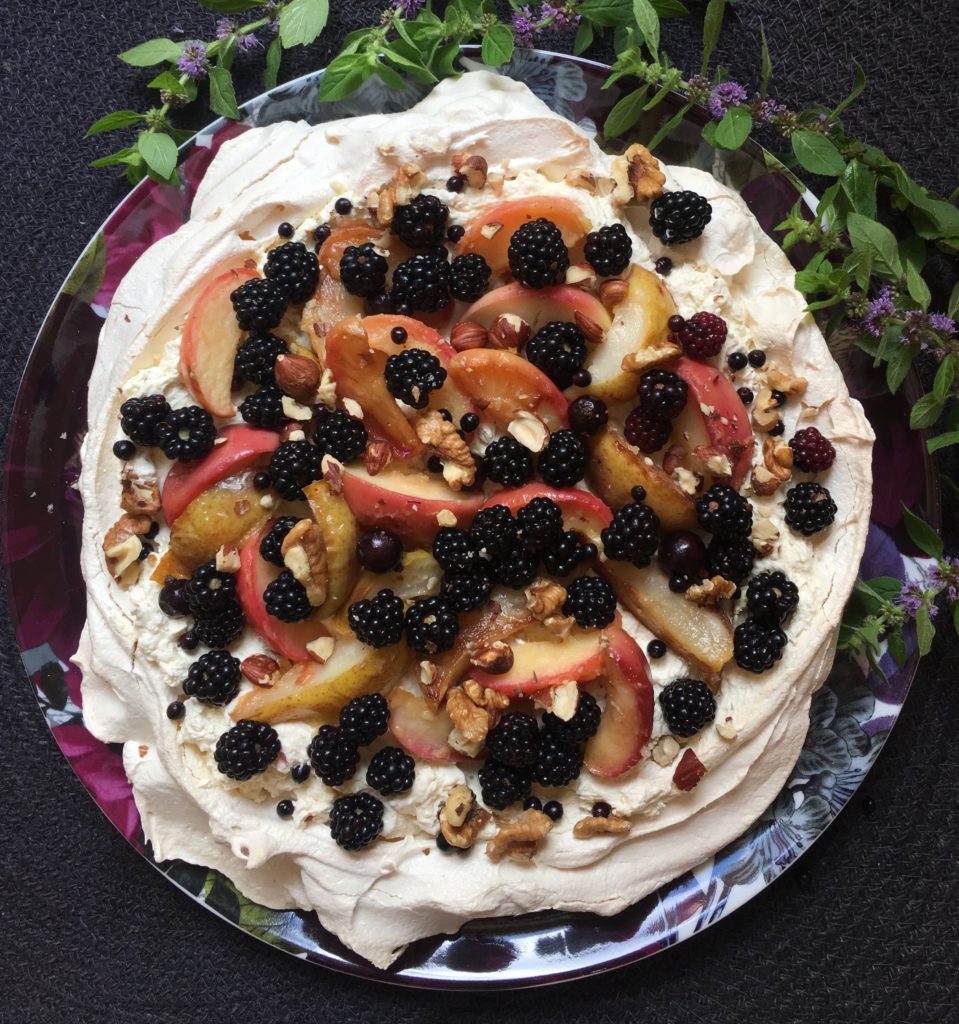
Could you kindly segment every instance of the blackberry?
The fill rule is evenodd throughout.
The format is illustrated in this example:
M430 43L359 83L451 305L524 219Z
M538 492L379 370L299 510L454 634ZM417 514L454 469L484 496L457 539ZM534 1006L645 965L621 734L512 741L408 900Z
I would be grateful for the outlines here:
M561 508L549 497L537 496L517 512L517 522L521 539L531 551L540 551L553 545L563 535L563 516Z
M835 460L836 452L834 447L828 439L823 436L817 428L810 427L797 431L788 444L793 452L795 467L801 471L814 473L823 472L830 468Z
M687 403L688 391L687 383L674 372L656 368L646 371L641 377L638 392L641 407L645 410L668 419L673 419L681 413Z
M538 723L532 716L519 712L506 712L495 727L489 730L486 740L487 749L491 757L502 764L515 768L531 767L536 761L540 741Z
M287 420L282 404L283 396L279 389L273 384L267 383L243 399L239 407L240 415L244 421L254 426L269 429L280 429Z
M387 259L377 251L377 247L371 241L358 246L349 246L344 250L339 263L340 280L347 292L358 296L373 297L384 290L388 268Z
M196 461L207 455L213 448L217 435L216 428L210 414L199 406L190 406L172 411L156 426L157 443L167 457L173 460L184 462Z
M246 623L240 604L232 602L215 612L205 612L194 616L193 633L198 641L211 648L221 648L227 646L239 637Z
M513 768L490 759L481 766L478 773L482 800L487 806L497 810L503 810L512 804L520 802L529 795L532 787L532 774L529 768Z
M187 678L183 685L184 692L202 702L215 705L225 705L235 697L239 689L240 677L240 661L224 650L212 650L202 655L190 666Z
M556 736L561 742L568 744L582 743L591 738L598 730L601 718L601 711L597 701L591 694L581 690L575 713L572 718L567 721L562 720L551 712L545 712L542 722L545 733Z
M231 293L231 301L240 329L248 331L267 331L277 326L282 320L287 308L287 298L278 285L264 278L254 278L245 282Z
M395 206L390 230L412 249L428 249L443 245L449 213L448 207L434 195L420 194L409 203Z
M339 726L345 736L359 746L367 745L386 732L390 715L388 702L382 694L373 693L351 699L341 710L339 718Z
M322 477L321 461L322 453L313 445L305 441L288 441L280 444L274 452L269 465L269 473L275 489L285 499L291 501L304 499L302 487Z
M722 348L727 338L728 330L726 323L722 318L707 312L699 312L687 320L677 316L669 318L669 327L675 334L686 355L694 359L701 360L716 356Z
M835 503L828 489L817 483L807 482L798 484L787 491L784 504L786 522L791 528L805 536L811 536L823 530L832 524L838 511Z
M560 230L554 223L544 218L538 218L519 227L511 236L507 253L510 270L514 278L526 287L538 289L563 283L570 263L569 254Z
M327 724L320 727L308 746L307 755L315 773L327 786L340 786L355 774L359 761L359 752L357 746L339 727Z
M531 479L534 472L532 455L529 450L511 437L505 435L487 445L484 454L485 473L488 479L509 488L521 486Z
M768 625L756 618L748 618L737 626L734 632L734 658L738 666L746 671L756 674L761 674L769 670L782 656L782 651L787 639L785 634L778 627Z
M450 269L450 289L453 296L458 300L471 303L477 301L487 289L491 274L491 269L484 257L477 253L470 253L454 257Z
M341 797L335 800L330 811L330 829L332 837L340 847L348 851L354 852L369 846L382 831L383 803L371 794L364 792L355 794Z
M722 539L744 538L750 535L753 523L751 504L731 486L720 484L715 484L697 500L697 514L700 525L703 529Z
M537 758L533 770L534 778L539 785L547 787L558 787L567 785L579 777L582 766L582 756L577 746L564 741L554 733L547 733L542 737Z
M195 615L218 612L236 600L236 579L233 574L217 570L215 562L211 560L195 569L187 583L183 586L182 597L190 612Z
M659 701L670 732L682 738L690 738L715 719L716 710L715 698L707 685L702 681L684 677L671 682L660 692Z
M518 545L500 558L493 561L491 565L491 570L497 583L513 589L522 589L531 583L536 573L537 565L537 557L524 546Z
M747 606L750 613L762 622L772 626L779 626L798 604L798 588L782 571L767 571L757 574L749 583L746 593Z
M563 614L573 616L581 628L603 628L613 623L616 612L616 597L610 585L598 576L581 576L574 579L567 588L567 597L563 607Z
M442 527L437 533L432 546L433 557L445 572L462 572L467 573L473 570L479 560L479 551L475 538L464 530L453 527Z
M402 599L398 597L389 589L382 589L374 597L355 602L348 607L348 620L350 627L361 642L376 649L397 643L402 639L404 619L404 605Z
M704 197L692 191L679 191L677 192L666 192L652 202L650 209L650 227L656 237L665 245L683 244L701 236L712 215L712 207Z
M596 435L608 421L608 411L605 403L600 399L590 395L584 395L577 398L569 405L568 414L571 428L578 433L584 433L588 435Z
M649 506L638 501L626 505L617 510L610 525L602 530L601 537L605 554L610 559L618 561L628 561L638 568L643 568L649 565L658 547L660 523L658 516Z
M637 447L645 454L651 454L663 448L668 441L672 430L671 422L663 416L637 406L627 417L624 424L624 435L628 443Z
M268 531L261 540L259 550L261 557L272 564L282 568L284 563L281 551L282 544L290 530L294 527L299 520L296 516L286 516L275 520Z
M366 777L367 784L382 795L387 796L407 792L412 788L415 776L415 760L399 747L387 746L376 753L372 758L367 768Z
M436 356L424 349L410 348L399 353L391 355L387 360L384 374L388 390L396 398L415 409L421 409L427 406L431 392L442 387L447 377L447 372Z
M285 340L270 333L261 332L250 335L238 348L235 359L235 371L236 375L250 382L258 384L271 384L275 382L274 373L276 361L279 355L288 353L288 345Z
M618 222L587 233L584 252L586 261L590 264L599 276L607 277L621 274L628 267L632 254L632 243L623 225Z
M407 643L416 652L423 655L430 655L447 651L452 647L459 632L459 625L456 612L449 600L439 596L415 600L406 613L405 628Z
M448 599L457 612L464 613L474 610L486 604L494 584L494 579L488 568L484 566L470 572L448 572L442 577L439 594Z
M510 509L503 505L494 505L481 509L475 516L470 527L470 533L476 541L480 549L485 551L490 558L501 557L514 548L518 541L518 529Z
M585 472L587 457L582 443L576 434L569 430L561 430L552 433L545 448L539 456L538 465L539 474L545 482L554 487L571 487L582 479Z
M287 623L299 622L309 617L313 610L304 587L289 570L285 570L268 584L263 593L263 598L268 614Z
M743 583L752 571L755 558L755 551L749 538L735 538L731 539L713 538L707 548L707 567L710 575L719 575L739 585Z
M587 560L588 546L580 543L578 534L573 531L563 531L542 554L543 565L550 574L561 578L569 575L583 562Z
M549 321L528 342L525 353L527 359L550 378L562 390L568 388L576 371L582 368L586 354L586 344L583 336L577 325L567 322Z
M336 410L319 421L314 434L313 444L324 454L330 454L339 461L345 463L355 460L363 455L368 441L368 434L363 422L340 410Z
M280 753L281 745L277 732L268 724L248 719L244 719L219 737L214 752L214 759L220 772L235 780L243 781L266 770Z
M418 310L426 312L436 312L446 307L450 300L450 266L445 257L433 254L419 253L401 263L394 270L392 280L392 296L394 304L410 310Z
M170 413L170 407L162 393L145 397L138 397L127 400L120 407L120 426L124 433L136 444L147 447L155 446L159 443L157 429Z
M284 295L293 303L303 303L315 293L319 278L319 263L315 253L307 250L306 246L301 242L288 241L270 250L267 255L263 272L265 278L273 282Z

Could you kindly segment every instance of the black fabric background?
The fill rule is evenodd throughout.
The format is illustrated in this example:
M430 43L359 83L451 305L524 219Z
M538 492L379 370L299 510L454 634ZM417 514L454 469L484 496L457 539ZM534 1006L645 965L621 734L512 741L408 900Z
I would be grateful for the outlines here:
M614 1022L907 1022L915 1024L956 1021L959 892L956 723L959 719L959 646L950 634L925 663L899 723L866 785L806 858L760 897L706 933L634 968L550 990L500 995L419 994L356 981L300 963L227 926L173 887L127 846L83 791L46 730L6 629L0 657L0 1021L19 1024L254 1020L423 1022L437 1019ZM47 306L86 241L126 190L109 172L89 170L87 161L108 151L109 140L82 142L84 128L106 110L142 107L148 74L127 69L112 57L122 49L178 26L190 37L211 32L212 16L190 1L145 5L134 0L54 0L7 6L0 83L3 262L0 379L0 423L6 424L22 364ZM776 73L774 92L784 102L838 101L851 83L851 57L858 56L872 79L868 91L847 115L850 130L899 158L924 183L949 193L957 184L955 49L959 12L954 3L925 0L743 0L719 53L735 78L752 83L759 64L759 22L765 25ZM288 60L285 75L324 65L346 31L376 18L379 4L337 1L323 42ZM669 22L664 33L668 49L681 65L698 57L698 28ZM243 98L257 91L251 76Z

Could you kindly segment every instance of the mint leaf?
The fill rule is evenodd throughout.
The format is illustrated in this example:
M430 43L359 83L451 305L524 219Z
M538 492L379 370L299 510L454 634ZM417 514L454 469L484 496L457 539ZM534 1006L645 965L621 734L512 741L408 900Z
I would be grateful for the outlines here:
M585 0L577 6L578 12L595 26L603 28L621 26L629 21L632 13L630 0Z
M927 284L911 262L906 264L906 281L908 292L913 299L923 310L927 310L931 301L931 294Z
M172 138L165 134L152 131L143 131L138 135L137 146L137 151L149 169L161 178L169 179L174 171L177 163L178 155L177 147Z
M918 345L900 345L894 352L886 367L886 374L887 386L892 393L896 392L901 385L908 373L914 359L918 352Z
M714 138L715 144L720 148L728 150L735 150L740 148L747 139L752 127L752 119L748 108L741 106L735 106L728 109L721 120L715 126Z
M857 213L851 213L847 219L847 229L854 248L871 252L885 264L887 270L897 277L903 275L896 239L891 230L884 225L872 219Z
M772 76L772 64L764 29L761 23L761 39L762 43L761 56L760 85L760 96L765 99L767 95L768 87L769 82Z
M594 37L593 23L584 19L581 20L575 36L573 51L576 56L580 55L592 45Z
M857 160L851 160L843 173L841 181L843 190L848 197L855 211L868 217L875 218L876 214L876 202L877 180L875 173Z
M143 114L135 111L116 111L100 118L89 127L84 137L88 138L106 132L117 130L139 122L145 119Z
M219 115L237 121L241 116L237 106L232 76L229 70L221 66L212 67L209 74L210 90L210 105L213 111Z
M887 638L887 645L889 652L896 664L900 669L904 667L907 659L907 653L905 643L901 633L897 631L892 631Z
M320 35L326 25L329 12L328 0L293 0L280 10L279 37L283 47L288 48L298 45L309 45Z
M959 431L951 431L928 439L927 444L927 450L931 455L944 448L959 444Z
M942 540L931 526L913 513L904 505L902 505L903 517L903 523L910 538L916 547L926 555L939 560L943 559L944 545Z
M395 91L402 92L407 88L407 84L399 73L389 65L382 61L378 61L376 67L376 73L389 87Z
M606 138L610 139L620 135L636 124L640 117L648 90L648 86L643 86L627 94L618 101L610 111L604 124L603 133Z
M272 89L276 86L282 57L282 44L277 36L271 42L267 50L264 74L264 88L268 90Z
M936 631L931 619L929 608L925 604L918 609L916 616L916 622L918 650L921 657L927 655L931 650Z
M157 38L145 42L119 54L119 59L134 67L147 67L168 61L176 61L181 55L183 51L182 45L167 38Z
M947 306L947 315L954 319L959 318L959 282L957 282L952 291Z
M949 353L940 364L935 375L932 392L934 396L944 402L949 394L956 376L956 356Z
M122 148L114 153L97 159L91 162L89 166L95 168L113 166L123 164L129 164L140 159L136 146Z
M725 0L709 0L704 19L703 40L703 54L701 72L705 75L709 66L709 62L718 42L722 26L725 10Z
M837 118L863 91L867 81L865 73L858 61L854 57L853 61L856 69L854 85L851 91L844 100L839 103L832 113L832 119Z
M375 63L365 54L341 54L332 60L323 74L319 91L319 98L324 101L332 101L340 99L352 93L358 86L375 72Z
M682 107L667 121L660 127L654 136L650 141L647 148L652 151L681 123L693 104L688 102Z
M497 67L509 61L512 56L515 44L513 33L507 25L500 23L496 23L490 27L484 36L482 42L481 53L483 62L493 67Z
M845 161L836 146L822 134L810 131L799 131L792 136L792 146L795 157L802 167L814 174L829 176L840 176L845 169Z
M651 0L652 5L656 12L660 18L677 17L688 16L690 12L686 6L679 0Z
M658 53L660 37L660 30L659 17L649 0L633 0L633 15L636 23L645 40L647 47L654 56Z
M944 403L932 394L925 394L912 406L909 424L911 429L921 429L931 427L938 419L942 412Z

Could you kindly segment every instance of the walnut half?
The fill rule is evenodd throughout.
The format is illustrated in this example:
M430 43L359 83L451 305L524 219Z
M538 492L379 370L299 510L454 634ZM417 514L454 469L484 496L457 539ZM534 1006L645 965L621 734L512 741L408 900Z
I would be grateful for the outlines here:
M457 491L474 483L476 472L476 465L468 446L462 437L458 435L456 425L443 419L438 411L431 411L419 419L416 425L416 433L422 443L432 449L439 456L443 463L443 477L452 490Z
M540 811L528 809L513 821L502 824L494 837L486 845L486 852L491 861L498 863L507 858L522 863L530 861L535 853L538 844L551 830L553 821Z
M584 839L603 834L625 834L631 830L631 822L626 818L614 814L604 817L591 815L577 821L573 829L574 838Z

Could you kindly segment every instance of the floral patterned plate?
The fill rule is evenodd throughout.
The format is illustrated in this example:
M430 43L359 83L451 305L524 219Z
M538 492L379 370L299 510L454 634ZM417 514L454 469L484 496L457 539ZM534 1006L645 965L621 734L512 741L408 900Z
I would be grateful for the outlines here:
M80 444L85 428L85 388L96 353L98 334L119 280L148 246L187 221L195 189L220 144L248 128L294 117L317 122L350 115L405 109L423 94L420 85L398 94L372 79L353 98L330 104L317 101L318 72L279 87L244 106L242 123L215 122L188 144L177 187L141 182L112 214L79 259L45 319L22 379L9 434L2 522L9 599L25 669L53 735L85 786L110 820L142 855L153 861L122 766L120 748L99 743L84 727L78 670L69 663L85 620L85 591L78 564L82 510L76 489ZM470 923L454 936L419 940L387 971L375 970L322 928L313 914L267 909L246 899L218 872L180 862L156 864L169 879L223 918L265 941L315 963L358 976L418 987L520 987L553 983L631 963L673 945L724 917L772 882L812 844L848 800L876 758L903 704L917 661L913 641L906 670L898 670L888 655L881 661L887 679L840 659L813 703L808 738L794 772L779 796L750 830L712 858L613 918L554 912ZM836 351L854 393L862 400L879 438L875 449L877 492L861 575L907 578L917 574L899 520L900 502L920 507L927 519L938 520L938 491L920 436L907 430L904 400L889 396L855 349ZM769 234L800 195L797 183L753 141L737 153L717 153L700 141L705 113L693 111L659 152L666 161L703 167L740 191ZM522 51L502 71L522 81L555 110L593 132L621 94L618 85L604 91L606 66L539 51ZM632 133L639 140L648 139L677 106L665 105Z

